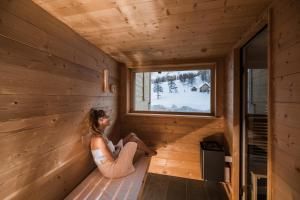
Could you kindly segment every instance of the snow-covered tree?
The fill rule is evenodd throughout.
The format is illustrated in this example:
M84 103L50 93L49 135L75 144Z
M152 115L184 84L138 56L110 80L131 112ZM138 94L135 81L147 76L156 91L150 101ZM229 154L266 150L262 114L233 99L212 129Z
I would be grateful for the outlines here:
M185 73L183 73L179 75L179 80L183 83L185 83L187 78L187 74Z
M163 93L163 89L161 85L161 79L160 78L156 78L154 81L154 85L153 92L156 93L157 93L157 99L159 99L160 95L161 97L160 93Z
M176 75L170 76L168 75L166 78L167 82L168 80L169 91L170 93L177 92L177 89L175 81L176 79Z
M201 80L204 82L206 82L210 83L211 80L209 79L211 78L210 75L210 70L201 70L200 73Z
M189 73L188 76L187 81L189 86L190 84L191 87L194 86L195 82L195 77L196 75L192 73Z
M177 89L176 83L175 82L176 78L177 77L168 79L169 93L177 93L178 92Z

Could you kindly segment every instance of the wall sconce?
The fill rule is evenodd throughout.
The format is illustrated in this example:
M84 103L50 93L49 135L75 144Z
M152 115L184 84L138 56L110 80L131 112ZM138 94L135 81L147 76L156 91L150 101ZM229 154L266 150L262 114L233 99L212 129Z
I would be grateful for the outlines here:
M109 85L108 81L109 73L108 69L104 69L103 74L103 82L104 80L103 85L103 91L105 92L109 92Z

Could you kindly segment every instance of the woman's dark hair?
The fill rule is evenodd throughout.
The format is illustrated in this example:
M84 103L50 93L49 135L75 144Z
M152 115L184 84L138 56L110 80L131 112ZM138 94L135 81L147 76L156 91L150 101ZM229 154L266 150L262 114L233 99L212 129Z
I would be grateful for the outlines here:
M93 134L102 134L103 132L99 126L98 119L102 117L105 117L106 115L105 111L103 110L99 110L92 108L90 111L90 126L92 130Z

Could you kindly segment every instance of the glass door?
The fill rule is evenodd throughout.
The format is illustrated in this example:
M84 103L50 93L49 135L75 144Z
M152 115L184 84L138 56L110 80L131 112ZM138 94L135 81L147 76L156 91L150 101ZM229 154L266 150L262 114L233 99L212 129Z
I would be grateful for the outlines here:
M261 200L267 199L267 146L268 120L267 99L268 89L267 48L268 50L267 28L264 28L241 49L242 72L241 85L242 102L241 139L241 173L242 199Z

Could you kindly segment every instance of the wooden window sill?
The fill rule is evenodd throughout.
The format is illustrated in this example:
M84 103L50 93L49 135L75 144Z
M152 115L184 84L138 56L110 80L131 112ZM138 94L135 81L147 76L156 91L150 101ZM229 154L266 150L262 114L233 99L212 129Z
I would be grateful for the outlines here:
M162 113L144 113L133 112L125 114L125 116L134 117L132 116L141 117L172 117L176 118L180 117L181 118L200 118L209 119L213 119L222 118L212 115L196 115L190 114L192 115L186 114L174 114L170 113L166 114Z

